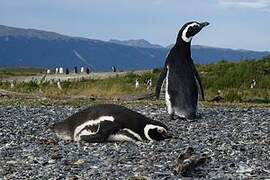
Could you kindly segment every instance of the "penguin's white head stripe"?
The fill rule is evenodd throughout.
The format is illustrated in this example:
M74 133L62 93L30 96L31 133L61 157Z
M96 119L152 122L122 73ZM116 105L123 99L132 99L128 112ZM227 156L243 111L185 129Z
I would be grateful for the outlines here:
M181 38L182 36L183 41L187 42L187 43L191 41L192 37L191 35L191 37L187 37L187 33L189 28L195 26L201 26L197 23L195 22L193 23L192 23L186 26L187 27L183 30L182 34Z
M112 122L114 121L114 117L112 116L100 116L102 117L97 118L99 119L89 120L80 125L75 128L74 133L74 140L76 141L80 140L80 136L79 138L78 136L82 135L80 134L83 129L87 126L89 126L98 125L100 122L105 121L112 121ZM87 131L88 132L83 131L84 135L86 133L90 134L89 133L91 134L91 132ZM98 132L97 130L96 134Z
M147 139L151 141L153 141L153 140L149 135L149 130L151 129L155 129L156 127L158 131L166 131L167 133L167 131L164 127L151 124L147 124L144 129L144 134Z

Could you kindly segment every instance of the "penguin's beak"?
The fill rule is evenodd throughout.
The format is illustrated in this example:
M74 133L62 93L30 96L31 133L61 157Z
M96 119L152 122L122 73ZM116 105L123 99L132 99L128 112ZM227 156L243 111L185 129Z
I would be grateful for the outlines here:
M200 27L203 28L209 25L211 23L207 22L202 22L201 24L200 22Z

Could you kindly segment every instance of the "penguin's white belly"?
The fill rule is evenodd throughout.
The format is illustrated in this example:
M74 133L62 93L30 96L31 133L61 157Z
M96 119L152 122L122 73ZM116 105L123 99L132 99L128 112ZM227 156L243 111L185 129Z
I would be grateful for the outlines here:
M172 98L169 93L168 91L169 87L169 65L167 65L167 72L165 82L166 80L165 86L166 84L165 89L165 98L168 114L176 114L177 116L185 118L186 114L183 110L178 107L174 107L171 102L171 98Z
M60 138L64 140L72 140L72 137L64 133L62 133L56 132L56 135Z
M126 135L122 134L113 134L115 135L111 135L108 137L108 141L135 141L135 140L131 138Z
M165 99L167 107L168 113L171 114L173 113L172 105L170 96L168 92L169 80L169 67L167 64L167 72L165 82Z

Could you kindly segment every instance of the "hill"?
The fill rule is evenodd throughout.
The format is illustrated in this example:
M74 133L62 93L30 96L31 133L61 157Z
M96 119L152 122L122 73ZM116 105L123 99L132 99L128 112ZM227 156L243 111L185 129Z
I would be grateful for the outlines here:
M120 40L103 41L84 38L67 36L52 32L30 29L16 28L0 25L0 67L27 67L50 68L60 67L59 66L72 68L75 66L86 66L95 71L110 71L112 66L116 66L117 68L122 70L141 69L148 69L162 66L166 55L170 49L155 45L154 45L144 40L140 40L118 41ZM257 59L270 54L270 52L259 52L243 50L238 50L226 49L202 46L193 46L193 57L196 63L201 64L216 62L223 59L234 61L238 61L244 59Z

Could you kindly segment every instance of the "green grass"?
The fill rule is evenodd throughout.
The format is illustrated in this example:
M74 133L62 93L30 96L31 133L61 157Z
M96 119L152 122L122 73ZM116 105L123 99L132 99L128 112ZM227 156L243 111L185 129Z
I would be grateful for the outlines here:
M206 65L200 65L198 68L201 75L204 87L206 90L207 98L213 97L220 89L223 93L225 103L226 102L242 102L246 101L261 102L270 102L270 74L265 74L265 70L270 70L270 59L266 58L258 61L244 61L237 63L231 63L224 61L220 62L216 64ZM254 89L250 89L250 84L253 79L257 80L256 81L256 86Z
M258 61L245 61L237 63L231 63L224 61L215 64L205 65L200 65L197 67L200 74L205 91L206 99L208 102L216 95L218 90L221 90L223 99L222 103L252 103L269 104L270 100L270 75L265 71L270 71L270 58L266 58ZM79 82L63 82L62 84L63 90L58 89L56 83L51 84L48 82L39 83L34 81L26 83L17 83L14 88L11 88L9 83L0 82L0 88L10 91L31 94L41 94L47 98L56 99L67 98L65 102L69 103L68 99L72 97L89 99L91 97L112 100L122 96L130 96L138 94L154 92L155 85L159 76L160 70L156 69L151 72L146 72L140 75L134 73L130 73L124 76L111 77L111 78L95 80L83 80ZM152 78L153 85L151 89L147 90L144 84L145 80ZM256 79L257 83L255 89L250 89L250 84L253 79ZM31 74L33 71L18 70L18 75L19 74ZM134 88L136 78L140 81L141 86L136 89ZM17 72L11 71L12 76Z
M43 72L44 70L36 68L0 68L0 77L17 76L32 76L36 75L41 74L42 70Z
M206 89L210 88L215 90L219 89L232 88L242 89L246 89L250 86L250 82L255 78L257 82L256 88L263 89L270 88L270 79L268 74L268 76L264 74L264 70L270 70L270 59L263 59L258 61L244 61L237 63L229 63L225 61L216 64L206 65L200 65L199 70L202 74L202 78Z
M67 81L62 83L62 90L58 89L56 83L51 84L47 82L40 83L36 81L32 81L25 83L16 83L15 88L11 88L9 83L4 82L0 83L0 88L11 91L22 93L38 93L42 92L46 96L53 97L58 96L56 97L63 96L90 96L110 98L117 96L141 93L145 92L147 86L142 82L146 82L151 77L153 82L157 81L158 76L158 72L153 73L151 72L147 72L139 76L138 74L130 73L124 76L112 77L111 78L94 80L94 79L87 80L83 80L79 82L74 82L76 81L71 82ZM140 87L135 90L135 81L137 78L140 82ZM152 89L148 90L149 91L153 90L154 86L153 85Z

